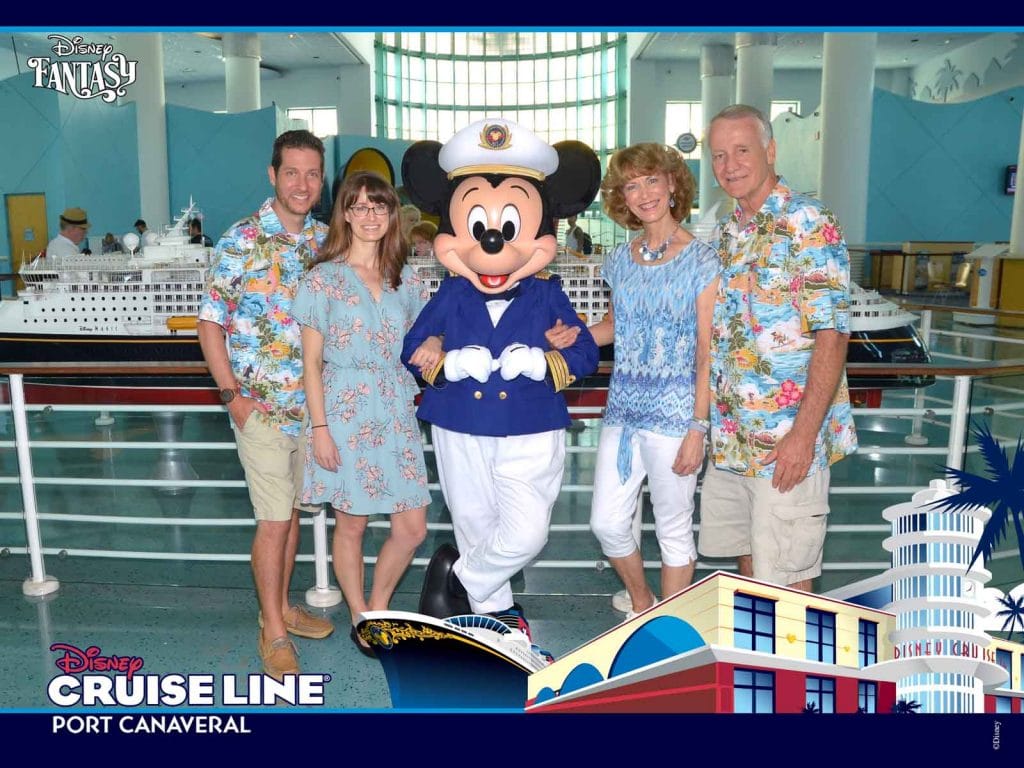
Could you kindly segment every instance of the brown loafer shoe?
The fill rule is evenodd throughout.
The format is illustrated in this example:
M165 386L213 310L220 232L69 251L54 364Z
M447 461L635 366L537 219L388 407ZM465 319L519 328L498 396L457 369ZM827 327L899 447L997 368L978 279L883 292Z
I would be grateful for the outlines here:
M263 639L263 632L258 632L258 646L265 673L270 676L280 681L285 674L299 674L299 667L297 659L297 651L293 642L285 636L280 637L265 645Z
M292 606L283 616L285 627L289 634L301 637L313 639L321 639L330 635L334 630L333 624L325 619L311 614L299 606ZM258 623L261 629L265 626L261 612L258 617Z

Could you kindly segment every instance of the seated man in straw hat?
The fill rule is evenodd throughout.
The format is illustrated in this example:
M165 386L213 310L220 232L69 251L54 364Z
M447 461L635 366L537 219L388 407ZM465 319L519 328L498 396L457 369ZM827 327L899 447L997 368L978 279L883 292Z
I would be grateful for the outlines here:
M74 206L65 210L60 216L60 233L50 241L46 249L46 256L77 256L80 252L80 245L85 238L89 227L86 210Z

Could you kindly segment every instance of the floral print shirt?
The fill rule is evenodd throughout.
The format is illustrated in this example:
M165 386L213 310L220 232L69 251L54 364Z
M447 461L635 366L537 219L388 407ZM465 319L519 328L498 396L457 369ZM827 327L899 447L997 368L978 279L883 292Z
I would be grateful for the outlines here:
M723 269L714 315L711 352L712 420L712 455L716 467L747 476L773 477L774 463L763 467L760 463L792 427L806 385L815 332L826 328L849 334L849 256L835 215L813 198L793 192L782 177L752 220L741 226L739 207L721 221L712 244L717 248ZM823 420L809 474L822 470L856 450L857 440L844 370L833 402Z
M217 242L205 296L200 304L198 319L212 321L225 328L231 366L244 396L253 398L268 407L267 420L287 435L298 436L305 414L305 396L302 383L301 328L291 315L291 306L301 276L312 263L327 233L327 227L307 214L302 233L293 235L284 228L272 207L270 197L254 215L235 223Z

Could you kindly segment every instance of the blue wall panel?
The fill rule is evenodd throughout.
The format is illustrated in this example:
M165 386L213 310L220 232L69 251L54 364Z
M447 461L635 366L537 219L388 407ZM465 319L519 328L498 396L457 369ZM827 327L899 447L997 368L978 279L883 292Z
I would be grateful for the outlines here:
M226 229L239 219L255 211L273 192L267 173L271 160L272 146L277 134L275 107L237 114L217 114L168 104L167 120L170 206L172 218L176 218L192 197L204 215L204 230L215 242Z
M139 214L140 191L136 107L134 103L118 106L104 103L98 98L83 100L68 96L59 96L62 124L60 143L63 172L64 205L59 206L51 225L55 235L58 222L57 217L65 207L76 206L86 209L90 223L89 239L100 238L109 231L119 237L132 229L132 225Z
M62 132L57 94L53 91L32 88L33 74L26 74L0 81L0 114L18 117L0 120L0 144L4 149L3 162L0 162L0 194L27 193L46 194L49 233L39 233L39 251L44 250L48 239L56 233L57 218L65 206L63 193L60 137ZM0 271L5 272L11 269L9 257L10 241L8 236L6 210L0 217ZM3 288L3 293L9 296L10 288Z
M1003 193L1005 167L1016 161L1020 141L1024 88L1017 88L975 101L956 104L934 104L910 100L882 90L875 90L872 122L867 229L868 242L899 242L911 240L982 241L1008 241L1013 198Z

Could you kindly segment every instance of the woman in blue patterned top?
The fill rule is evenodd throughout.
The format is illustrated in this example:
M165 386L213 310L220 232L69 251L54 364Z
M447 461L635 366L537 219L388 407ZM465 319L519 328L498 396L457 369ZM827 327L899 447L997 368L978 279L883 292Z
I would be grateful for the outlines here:
M614 366L598 449L590 524L605 554L624 583L633 604L627 619L653 605L657 600L644 577L642 556L631 528L640 486L647 476L662 562L661 587L663 598L691 584L696 562L692 522L697 474L703 463L708 424L710 331L719 273L718 254L706 243L696 239L679 224L689 214L695 191L694 178L676 150L663 145L644 142L619 151L611 159L601 188L604 209L613 220L629 230L640 230L640 235L616 248L605 261L603 275L611 290L610 313L590 329L599 346L614 342Z

